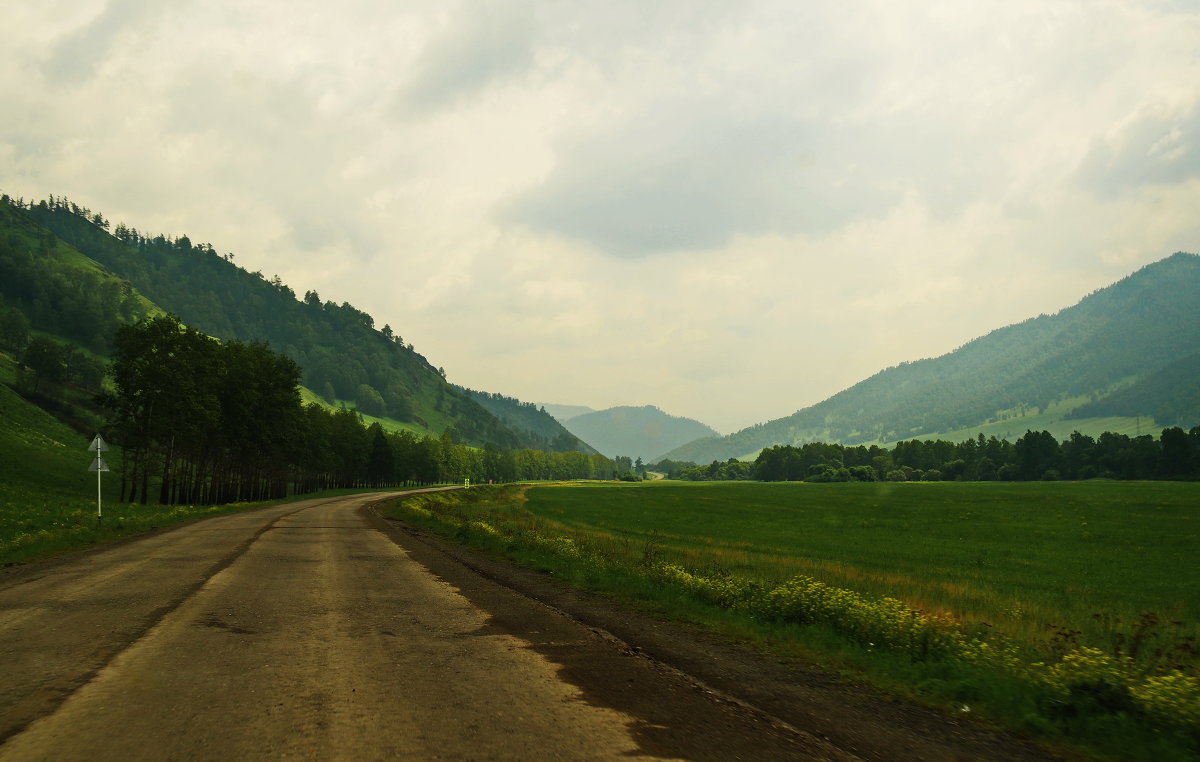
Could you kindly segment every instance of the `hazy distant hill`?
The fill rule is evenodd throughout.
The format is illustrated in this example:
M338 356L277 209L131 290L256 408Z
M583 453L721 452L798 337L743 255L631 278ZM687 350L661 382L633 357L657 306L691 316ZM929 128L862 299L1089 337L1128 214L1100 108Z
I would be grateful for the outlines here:
M653 406L635 407L622 406L585 414L569 419L564 425L574 434L598 449L603 454L610 457L623 455L649 462L668 450L700 437L717 435L716 431L704 424L689 418L672 416Z
M542 407L533 403L528 403L496 393L486 393L459 387L468 394L478 403L513 429L526 432L531 439L543 443L538 449L556 452L574 451L592 454L597 451L568 430Z
M563 423L572 418L589 413L596 412L593 408L577 405L567 405L547 403L538 403L539 407L543 408L552 416L559 421Z
M1200 256L1179 252L1090 295L1072 307L991 332L946 355L891 367L817 404L788 416L722 437L691 442L668 453L671 458L702 463L744 456L772 445L822 441L848 444L895 441L933 433L962 431L1054 407L1061 416L1115 414L1153 417L1159 425L1200 423L1193 357L1200 349Z

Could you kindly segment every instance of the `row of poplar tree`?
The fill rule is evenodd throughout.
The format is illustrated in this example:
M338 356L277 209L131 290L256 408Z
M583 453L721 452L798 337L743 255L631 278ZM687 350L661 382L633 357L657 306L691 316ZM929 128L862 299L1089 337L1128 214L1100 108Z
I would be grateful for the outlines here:
M114 391L104 400L113 412L111 438L122 448L121 500L131 502L210 504L269 499L330 488L403 486L445 482L540 479L611 478L615 463L601 455L469 447L455 442L452 433L436 438L384 431L377 423L367 427L354 409L330 410L315 404L303 405L299 394L300 366L260 343L220 342L183 324L174 316L159 316L119 327L112 346Z

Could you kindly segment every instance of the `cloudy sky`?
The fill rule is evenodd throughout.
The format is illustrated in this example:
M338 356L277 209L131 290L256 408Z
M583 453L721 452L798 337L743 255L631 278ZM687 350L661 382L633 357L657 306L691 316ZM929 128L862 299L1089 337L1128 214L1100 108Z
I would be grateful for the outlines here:
M1069 306L1091 291L1178 250L1200 251L1200 6L1186 2L757 2L483 1L7 0L0 11L0 191L29 199L59 194L139 229L206 240L247 268L372 312L461 384L533 401L588 405L653 404L728 431L789 414L892 364L944 353L994 328Z

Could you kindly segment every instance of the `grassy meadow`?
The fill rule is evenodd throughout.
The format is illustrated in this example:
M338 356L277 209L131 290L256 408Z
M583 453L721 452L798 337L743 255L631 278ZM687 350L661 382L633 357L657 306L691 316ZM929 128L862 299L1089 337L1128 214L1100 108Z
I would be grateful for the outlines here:
M101 476L103 520L97 518L97 474L87 471L93 455L86 450L91 439L70 429L36 406L27 403L9 387L0 382L0 445L4 446L0 464L0 565L31 560L61 551L89 545L195 517L233 510L243 506L147 506L116 503L118 482L115 473L106 473ZM112 450L104 455L114 468L120 457Z
M968 621L984 621L1024 641L1060 626L1083 631L1085 644L1107 647L1113 635L1151 611L1167 621L1186 621L1188 634L1196 635L1200 612L1200 485L1166 482L1144 483L1088 482L971 484L943 483L750 484L733 482L708 485L677 483L564 487L528 490L526 509L566 534L641 548L648 540L672 560L688 568L712 570L765 581L779 581L806 574L836 586L880 596L896 596L916 609L947 613Z
M661 483L540 486L421 497L396 503L395 515L504 554L576 584L621 595L672 616L695 620L779 650L860 672L935 703L964 707L1035 737L1102 757L1141 759L1190 759L1200 750L1200 693L1196 647L1200 615L1200 485L1184 483L1090 483Z

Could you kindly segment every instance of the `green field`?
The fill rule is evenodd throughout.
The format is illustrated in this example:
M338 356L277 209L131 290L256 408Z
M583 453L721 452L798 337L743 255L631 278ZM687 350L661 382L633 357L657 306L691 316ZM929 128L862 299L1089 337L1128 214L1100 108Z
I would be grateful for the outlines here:
M1143 759L1189 759L1200 750L1200 693L1196 646L1200 621L1200 484L1095 482L1074 483L662 483L535 486L422 497L396 503L394 514L588 587L788 653L860 672L879 682L938 704L968 707L1029 735L1104 757Z
M623 486L538 488L527 491L527 509L570 535L632 541L638 547L652 539L672 559L689 568L712 569L766 581L781 581L802 573L831 584L871 594L897 597L916 609L949 613L967 621L985 621L1023 639L1040 635L1056 624L1085 632L1088 644L1107 647L1120 622L1132 625L1144 613L1155 612L1167 621L1185 621L1187 634L1196 635L1200 611L1200 485L1184 483L943 483L751 484L731 482L708 485L671 483Z

